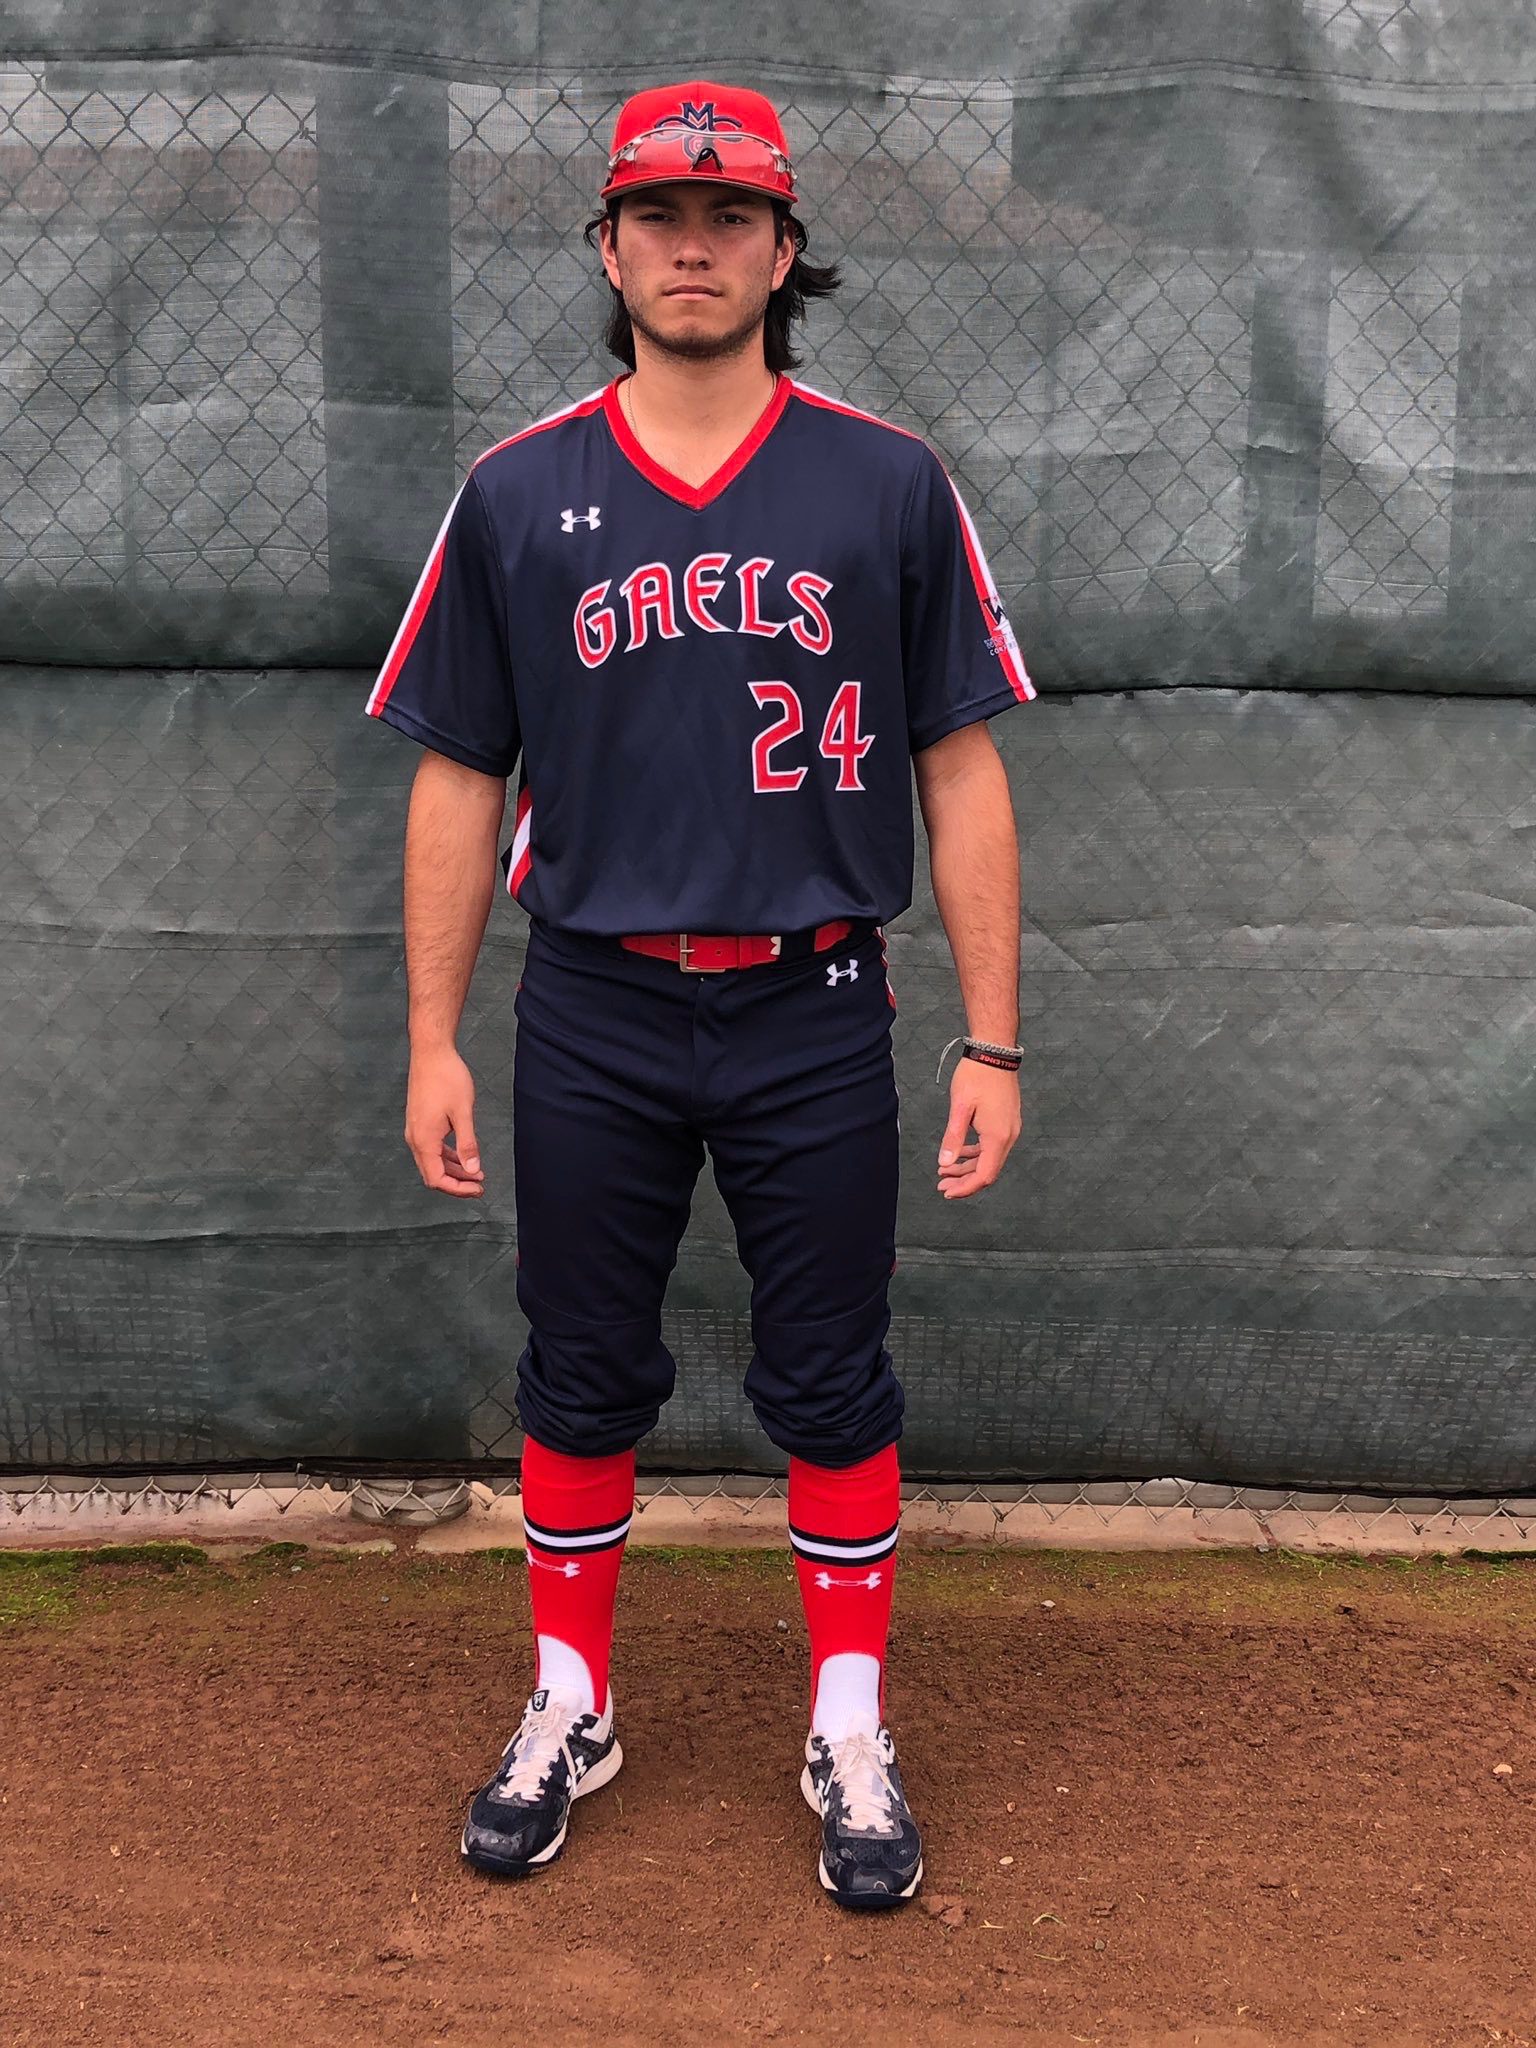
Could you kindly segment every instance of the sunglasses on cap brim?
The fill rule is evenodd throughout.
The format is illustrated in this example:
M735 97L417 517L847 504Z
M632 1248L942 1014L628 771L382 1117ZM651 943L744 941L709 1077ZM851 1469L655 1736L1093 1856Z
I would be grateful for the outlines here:
M780 179L792 194L794 173L788 156L767 138L740 131L704 131L669 127L644 131L614 151L607 165L610 179L622 170L633 174L633 179L670 176L684 178L698 174L770 189Z

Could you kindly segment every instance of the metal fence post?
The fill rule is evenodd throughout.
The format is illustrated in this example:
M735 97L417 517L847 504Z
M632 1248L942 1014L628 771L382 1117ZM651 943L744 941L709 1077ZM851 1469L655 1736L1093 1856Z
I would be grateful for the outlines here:
M357 661L383 655L455 485L448 88L444 80L331 68L318 94L317 123L328 532L333 606L349 623Z
M1514 687L1532 677L1530 637L1536 580L1536 293L1531 286L1468 282L1461 293L1448 603L1448 621L1460 661L1475 666L1490 684Z
M1253 300L1249 421L1245 484L1248 501L1241 571L1241 600L1249 677L1255 684L1306 683L1309 665L1302 652L1312 643L1316 540L1326 422L1327 345L1330 296L1329 272L1325 261L1300 262L1283 277L1272 271L1257 278Z

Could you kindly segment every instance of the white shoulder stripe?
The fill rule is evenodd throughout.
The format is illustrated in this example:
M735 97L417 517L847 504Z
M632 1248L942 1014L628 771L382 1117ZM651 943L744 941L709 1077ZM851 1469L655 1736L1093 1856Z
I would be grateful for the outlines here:
M443 546L447 531L466 484L462 479L448 507L374 683L366 708L370 714L388 693L385 686L386 678L390 678L397 651L409 631L412 636L419 621L416 615L419 601Z
M922 436L838 397L821 391L793 377L790 381L793 390L817 404L876 425L905 438L922 440Z
M594 407L603 397L606 385L540 418L482 451L470 464L471 470L492 454L526 437L558 423L562 420Z

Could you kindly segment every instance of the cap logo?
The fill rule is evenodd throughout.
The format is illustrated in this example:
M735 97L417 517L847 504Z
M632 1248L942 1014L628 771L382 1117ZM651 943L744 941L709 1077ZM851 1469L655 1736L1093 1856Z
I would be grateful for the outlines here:
M735 117L717 115L715 102L710 101L699 104L684 100L680 113L663 117L654 124L657 129L680 128L691 132L684 138L684 148L691 164L697 166L704 157L710 157L721 170L720 159L707 139L711 133L742 130L744 124Z

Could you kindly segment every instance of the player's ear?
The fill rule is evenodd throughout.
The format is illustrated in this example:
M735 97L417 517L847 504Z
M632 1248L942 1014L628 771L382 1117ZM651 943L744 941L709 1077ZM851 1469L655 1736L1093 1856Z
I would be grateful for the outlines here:
M605 215L598 228L598 242L599 252L608 280L616 289L620 287L621 281L616 249L617 209L610 209Z
M786 219L780 238L772 280L772 289L777 290L785 281L794 263L797 251L797 242L791 226Z

